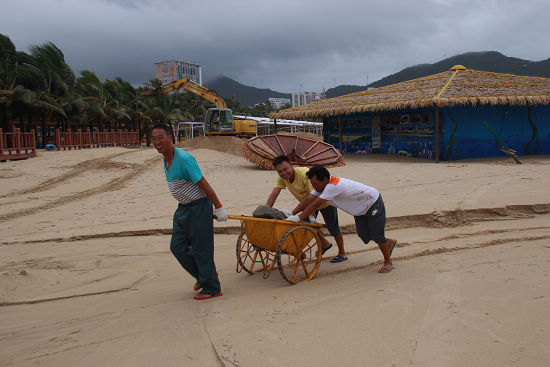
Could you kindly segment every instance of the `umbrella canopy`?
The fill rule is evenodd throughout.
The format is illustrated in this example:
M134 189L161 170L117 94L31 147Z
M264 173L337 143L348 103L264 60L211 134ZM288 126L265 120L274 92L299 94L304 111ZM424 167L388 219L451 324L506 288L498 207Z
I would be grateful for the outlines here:
M283 155L287 156L293 165L302 166L308 166L321 165L327 167L344 166L345 162L341 154L330 144L317 140L289 135L262 135L251 138L243 144L242 149L243 155L251 162L264 169L273 169L272 162L274 158Z

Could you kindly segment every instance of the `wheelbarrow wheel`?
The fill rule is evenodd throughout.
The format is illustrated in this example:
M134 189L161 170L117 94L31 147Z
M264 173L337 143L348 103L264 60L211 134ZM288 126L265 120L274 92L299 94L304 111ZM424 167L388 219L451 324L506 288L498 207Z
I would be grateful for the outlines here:
M242 232L239 236L236 243L237 273L244 269L247 273L251 274L263 272L270 263L273 262L273 255L258 247L249 242L246 233Z
M281 275L289 284L294 284L312 279L315 275L321 263L322 257L322 245L316 230L306 226L298 226L292 228L284 234L279 242L276 254L276 259L278 268Z

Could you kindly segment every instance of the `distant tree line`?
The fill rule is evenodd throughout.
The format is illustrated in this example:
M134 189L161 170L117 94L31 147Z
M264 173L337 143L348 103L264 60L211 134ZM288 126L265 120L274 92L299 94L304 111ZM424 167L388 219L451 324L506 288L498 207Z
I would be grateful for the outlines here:
M72 129L95 129L112 131L123 128L140 130L140 136L146 136L149 144L150 129L154 124L161 123L170 124L181 121L203 121L207 109L215 106L208 101L192 93L181 92L151 97L139 96L144 87L136 87L118 77L113 80L101 81L93 71L83 70L77 76L66 62L62 51L52 42L31 46L28 52L18 51L8 36L0 34L0 125L3 131L11 131L15 126L26 132L39 125L42 132L47 132L52 125L63 130ZM234 114L253 116L266 116L274 110L268 101L252 108L245 106L232 99L226 99L227 104ZM160 87L160 81L152 80L148 83L154 87Z

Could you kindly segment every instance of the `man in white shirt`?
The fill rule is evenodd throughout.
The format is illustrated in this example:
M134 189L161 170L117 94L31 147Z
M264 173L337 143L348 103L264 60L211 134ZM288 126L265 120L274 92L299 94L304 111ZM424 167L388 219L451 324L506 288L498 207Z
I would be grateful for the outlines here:
M278 174L274 187L267 200L266 205L272 207L282 190L287 188L296 199L300 202L309 196L313 189L310 181L307 177L308 167L293 167L287 156L278 156L273 161L273 165ZM321 205L317 208L323 217L328 231L334 237L338 247L338 255L331 260L331 263L336 263L348 260L344 247L343 237L339 227L338 216L336 207L332 206L327 202ZM324 254L333 246L324 237L320 232L319 234L322 245L322 253ZM317 210L313 215L317 218Z
M299 214L290 216L286 219L297 223L315 212L319 206L327 202L336 207L354 216L357 234L366 245L371 239L377 243L384 257L384 265L379 269L379 273L388 273L394 269L391 259L391 255L397 243L394 239L386 238L384 233L386 220L385 207L380 193L374 188L355 181L330 175L329 171L321 166L314 166L306 173L314 189L311 193L293 212Z

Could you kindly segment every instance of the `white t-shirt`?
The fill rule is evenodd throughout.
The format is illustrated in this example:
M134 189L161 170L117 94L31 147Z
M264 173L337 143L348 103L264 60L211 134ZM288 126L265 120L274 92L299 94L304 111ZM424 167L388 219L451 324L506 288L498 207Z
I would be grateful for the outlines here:
M379 192L374 188L352 180L331 176L329 182L325 187L321 194L314 189L311 193L316 196L329 201L334 206L341 209L354 216L360 216L365 214L372 205L379 197Z

